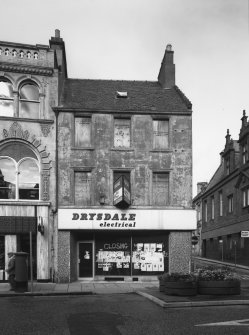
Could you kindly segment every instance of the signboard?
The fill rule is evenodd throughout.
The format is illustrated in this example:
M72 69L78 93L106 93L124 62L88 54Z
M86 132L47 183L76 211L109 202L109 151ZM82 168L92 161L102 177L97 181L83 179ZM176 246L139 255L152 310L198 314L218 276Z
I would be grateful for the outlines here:
M178 209L178 210L139 209L98 209L94 208L86 209L58 209L58 228L63 229L106 230L165 230L196 230L196 214L195 210Z
M114 205L118 206L127 206L131 204L131 202L130 197L131 199L130 192L130 183L126 178L126 177L122 175L115 181L114 186L113 199Z
M196 236L192 236L191 242L192 240L192 245L194 245L198 244L198 237Z
M248 237L249 237L249 231L241 231L241 237L245 238Z

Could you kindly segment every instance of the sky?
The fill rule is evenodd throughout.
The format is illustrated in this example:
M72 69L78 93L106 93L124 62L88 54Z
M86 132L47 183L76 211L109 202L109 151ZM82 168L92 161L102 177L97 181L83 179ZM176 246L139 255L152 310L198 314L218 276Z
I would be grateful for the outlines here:
M220 153L224 148L227 128L234 140L238 139L243 111L245 109L249 117L249 0L104 0L45 0L41 1L27 0L5 1L3 14L0 21L0 40L4 41L33 44L49 44L49 40L54 34L55 29L59 29L66 46L68 73L69 78L139 80L156 81L167 43L172 44L176 69L176 84L193 104L193 196L197 191L196 182L209 181L220 164Z

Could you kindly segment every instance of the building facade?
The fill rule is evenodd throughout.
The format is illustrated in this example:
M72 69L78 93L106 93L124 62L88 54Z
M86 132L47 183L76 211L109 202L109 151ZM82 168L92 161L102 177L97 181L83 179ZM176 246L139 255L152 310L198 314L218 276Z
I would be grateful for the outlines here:
M190 102L175 84L175 66L173 62L173 52L170 45L166 48L157 82L139 81L99 80L65 79L63 90L59 106L53 109L56 115L57 128L58 172L58 244L57 281L64 282L87 279L104 280L138 280L155 276L165 271L189 271L191 252L191 231L195 229L195 213L192 209L192 106Z
M194 205L201 208L201 233L200 237L202 245L202 256L209 258L249 266L249 261L248 257L249 251L249 239L246 237L249 230L249 216L248 212L249 200L249 167L248 158L249 126L245 111L243 111L242 123L238 140L232 140L228 130L226 136L226 140L224 149L221 153L221 163L217 170L205 189L196 196L193 200Z
M33 275L37 280L46 281L53 279L54 275L54 252L57 233L54 216L56 212L56 140L55 117L52 107L58 104L58 94L60 87L60 83L66 75L65 68L61 63L62 55L66 60L64 44L56 30L56 36L51 38L49 46L43 45L33 45L5 42L0 42L0 280L6 280L4 270L7 266L7 252L23 251L33 255Z

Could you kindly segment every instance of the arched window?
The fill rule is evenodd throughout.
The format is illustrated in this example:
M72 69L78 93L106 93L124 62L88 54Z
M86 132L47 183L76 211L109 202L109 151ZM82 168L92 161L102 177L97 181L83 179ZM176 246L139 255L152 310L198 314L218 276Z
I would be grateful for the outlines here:
M14 115L14 102L13 87L11 83L11 82L4 78L0 78L0 116L8 116L13 117Z
M32 82L28 82L21 86L20 90L19 91L20 104L19 113L19 117L37 119L39 118L39 110L40 106L39 95L39 91L38 86L34 83Z
M28 147L21 143L17 143L8 145L3 148L0 153L0 199L11 200L39 200L40 178L40 174L39 163L33 151Z

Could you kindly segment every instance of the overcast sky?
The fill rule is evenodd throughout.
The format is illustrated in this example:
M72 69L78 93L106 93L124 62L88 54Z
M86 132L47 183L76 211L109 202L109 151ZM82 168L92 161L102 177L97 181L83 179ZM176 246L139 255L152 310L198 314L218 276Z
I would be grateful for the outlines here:
M103 0L44 0L40 1L28 0L5 1L0 22L1 40L14 42L34 44L47 44L55 29L59 29L66 45L68 72L70 78L142 80L156 81L166 46L169 42L173 46L176 69L176 83L193 104L193 195L196 195L196 183L200 181L209 181L220 164L220 152L224 149L226 130L229 129L233 139L238 139L243 108L249 116L249 47L248 0Z

